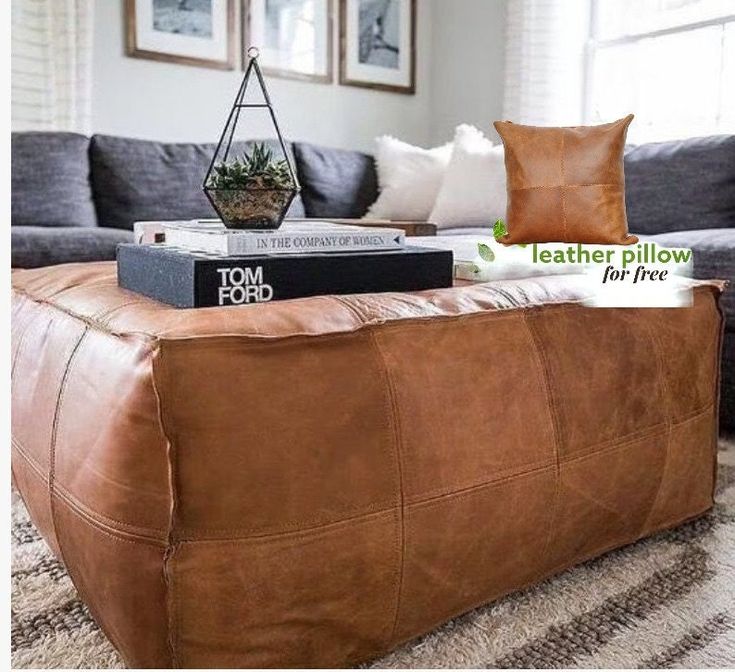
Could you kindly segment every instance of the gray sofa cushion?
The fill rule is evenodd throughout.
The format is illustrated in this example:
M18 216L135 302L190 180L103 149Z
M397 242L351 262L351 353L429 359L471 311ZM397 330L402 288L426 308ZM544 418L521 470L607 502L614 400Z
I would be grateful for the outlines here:
M631 149L625 154L626 201L629 229L635 234L655 234L671 231L735 227L735 136L715 136L672 142L646 144Z
M96 135L92 138L90 150L93 192L100 226L131 229L136 221L153 220L211 218L217 216L202 190L202 184L215 148L213 144L171 144L101 135ZM304 216L301 201L298 196L288 214L292 217ZM238 154L244 151L249 143L239 143L232 148Z
M324 218L361 218L378 197L378 183L374 159L370 156L359 152L327 148L304 143L294 143L293 147L302 189L302 197L307 217Z
M735 229L710 229L708 230L678 231L643 237L642 242L648 241L655 242L659 245L671 247L687 247L693 249L694 276L699 279L715 279L728 280L730 284L730 290L725 292L720 300L727 319L726 329L735 331L735 294L732 290L735 285Z
M16 268L30 268L75 262L114 260L117 244L125 242L133 242L132 232L118 229L67 227L20 226L11 228L11 267Z
M720 420L722 428L731 433L735 431L735 331L725 333L723 341L723 345L721 377L720 410Z
M24 132L11 134L11 225L16 226L70 226L89 227L97 225L89 176L89 139L84 136L71 133L51 132Z

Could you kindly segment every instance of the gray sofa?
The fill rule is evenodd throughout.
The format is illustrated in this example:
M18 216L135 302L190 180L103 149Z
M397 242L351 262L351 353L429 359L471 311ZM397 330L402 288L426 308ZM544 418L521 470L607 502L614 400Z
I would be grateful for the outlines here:
M12 135L12 191L11 266L24 268L71 262L114 259L117 243L131 241L133 222L141 220L206 218L214 214L200 187L215 146L199 144L169 144L98 135L91 138L69 133L17 133ZM625 159L627 208L630 230L645 239L668 245L692 247L696 277L735 280L735 136L718 136L629 147ZM303 190L290 209L289 216L361 218L379 193L373 157L365 154L296 142L288 146ZM735 292L728 292L722 302L727 320L723 359L722 416L724 425L735 430ZM466 227L441 232L452 235L480 232Z

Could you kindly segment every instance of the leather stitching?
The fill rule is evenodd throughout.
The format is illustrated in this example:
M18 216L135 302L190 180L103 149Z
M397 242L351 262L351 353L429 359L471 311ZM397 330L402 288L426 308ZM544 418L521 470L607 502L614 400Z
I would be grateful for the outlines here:
M396 507L378 503L376 505L353 509L358 512L348 517L326 520L300 521L272 530L253 528L235 528L201 529L179 528L177 535L179 542L198 542L243 541L285 536L322 530L339 524L376 516L393 511ZM442 492L436 489L422 494L421 498L406 500L407 508L415 508L438 501L458 497L498 485L523 476L536 474L555 464L553 460L546 460L523 465L520 471L499 471L493 479L458 487L455 491ZM638 441L660 435L667 424L659 423L639 432L635 432L600 444L586 447L584 451L594 449L594 452L583 452L579 450L572 454L568 452L560 460L561 465L569 464L587 460L628 447ZM699 419L713 410L714 404L709 402L706 406L681 416L673 423L673 427L680 427ZM38 463L28 453L16 437L12 437L12 443L20 455L34 470L40 479L46 484L47 479ZM200 533L249 535L232 538L194 539L186 535ZM93 514L84 516L93 524L104 525L105 521L97 519ZM120 530L110 527L110 532L124 534L125 530ZM61 488L57 484L57 492L61 493ZM146 537L141 537L141 541L148 541Z
M66 568L72 582L97 622L103 624L103 620L99 617L94 601L90 599L90 594L80 576L75 576L64 557L63 542L58 530L55 512L56 508L56 502L64 502L59 496L55 497L56 491L54 480L55 474L55 452L58 427L61 414L66 387L72 367L80 348L90 330L86 326L69 356L60 384L54 415L49 451L48 489L51 525L54 536L56 540L61 562ZM103 631L118 650L122 650L116 636L103 626Z
M643 327L647 332L656 355L658 376L666 409L666 420L667 436L665 457L655 495L652 499L649 510L639 531L639 536L645 533L649 526L650 521L656 508L661 491L666 478L666 473L670 463L671 443L674 423L672 399L665 370L665 357L662 345L653 328L647 322L642 321Z
M30 327L34 324L34 320L29 318L23 328L22 332L18 338L17 345L14 353L12 353L11 372L10 376L11 378L11 389L12 391L15 370L22 348L26 335L30 331Z
M85 328L76 343L69 356L60 381L52 423L50 442L49 446L48 471L48 489L50 509L51 525L61 556L62 563L66 564L63 557L62 543L57 530L56 518L54 514L55 468L55 456L57 435L64 395L67 383L72 366L80 347L88 332L88 328Z
M622 188L620 184L612 183L582 183L580 184L547 185L537 185L518 187L511 187L509 190L513 192L520 191L524 191L538 189L556 189L562 186L570 188L593 187L609 187L618 189Z
M556 519L560 504L561 492L561 471L560 458L562 439L559 419L551 383L551 376L547 356L541 340L537 335L527 315L524 314L524 322L541 363L544 386L554 437L555 465L555 476L554 497L551 510L549 527L541 557L546 557L549 550L555 529Z
M13 290L16 294L27 298L41 305L48 305L84 323L91 328L116 337L138 337L154 343L163 342L171 343L193 341L207 341L219 338L225 339L237 338L257 343L303 338L325 340L347 334L353 334L376 323L364 323L353 329L323 334L296 333L285 335L270 335L239 333L198 334L171 336L142 331L116 331L94 319L76 313L49 300L36 296L25 289L14 285ZM437 321L446 321L474 317L480 314L505 314L515 311L540 310L546 309L563 310L582 306L583 298L574 299L548 300L541 303L527 303L522 305L506 307L496 306L478 307L470 312L438 315L434 314L420 317L401 318L379 322L382 328L391 328L421 324L428 320ZM724 289L722 281L708 281L703 284L697 284L691 288L694 293L705 291L721 293ZM478 283L474 287L482 287L486 285L492 290L491 283ZM445 288L446 292L464 289L463 287Z
M107 334L120 337L123 336L135 336L144 338L148 340L156 339L156 335L148 332L139 331L119 332L113 330L99 320L107 313L94 317L86 316L69 309L52 300L54 295L48 298L40 297L35 295L23 288L13 286L11 290L20 295L28 298L40 305L48 305L73 318L83 323L88 327ZM114 309L106 312L112 312Z
M128 532L132 535L144 539L157 538L157 534L165 532L163 528L144 527L133 525L107 516L91 509L61 484L55 481L54 490L66 500L83 515L99 525L104 525L121 532ZM11 436L12 444L31 467L35 469L46 483L48 477L43 474L42 468L15 436Z
M237 544L252 545L267 544L277 539L315 538L349 526L362 525L383 518L396 520L397 507L393 506L382 510L356 516L309 528L242 537L205 538L201 539L188 538L179 540L179 545L218 544ZM394 544L397 556L399 551L398 544Z
M258 527L234 528L229 527L225 528L179 527L177 533L177 538L182 540L185 535L200 533L220 534L225 533L249 533L276 534L280 532L284 533L306 527L319 527L368 514L388 510L395 508L393 499L377 501L371 504L343 506L331 516L326 516L319 518L300 519L293 522L272 526L262 525ZM269 527L276 529L269 531ZM390 459L394 456L391 452ZM347 513L347 517L342 516Z
M168 634L168 645L172 668L180 667L179 659L178 634L180 630L178 600L172 564L174 555L179 545L176 535L176 517L178 506L176 456L174 444L165 428L166 424L164 420L165 411L158 378L165 379L162 343L159 343L157 354L153 356L152 361L151 380L158 407L158 418L160 431L166 440L169 471L170 506L169 515L169 521L162 569L166 595Z
M394 437L396 470L398 491L398 506L399 520L397 525L399 536L397 540L398 559L396 577L396 597L393 617L388 642L388 647L394 642L400 617L400 607L403 588L406 548L406 507L404 483L404 473L401 426L395 386L390 374L385 354L381 348L374 330L370 328L369 333L370 341L381 364L390 406L390 415L392 422Z

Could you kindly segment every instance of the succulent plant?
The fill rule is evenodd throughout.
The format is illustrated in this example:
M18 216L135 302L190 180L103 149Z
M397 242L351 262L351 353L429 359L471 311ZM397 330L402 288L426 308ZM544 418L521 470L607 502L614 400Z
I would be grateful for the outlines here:
M215 165L207 185L209 189L230 190L261 189L289 190L295 187L287 161L283 159L275 159L272 150L263 143L254 143L250 153L246 153L241 157Z

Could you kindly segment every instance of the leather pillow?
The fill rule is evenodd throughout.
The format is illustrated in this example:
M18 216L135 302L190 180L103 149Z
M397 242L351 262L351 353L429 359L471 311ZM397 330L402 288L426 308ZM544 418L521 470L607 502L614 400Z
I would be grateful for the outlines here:
M634 116L629 115L623 119L604 125L585 127L537 127L520 125L509 122L495 122L495 127L504 144L508 197L506 220L508 234L499 240L504 244L555 242L628 245L638 242L638 238L628 234L625 204L625 184L623 160L627 129Z

